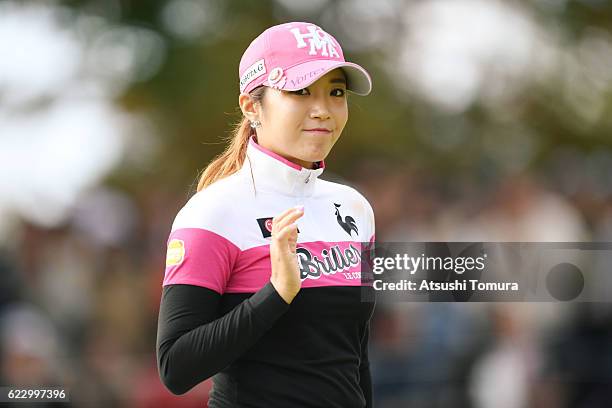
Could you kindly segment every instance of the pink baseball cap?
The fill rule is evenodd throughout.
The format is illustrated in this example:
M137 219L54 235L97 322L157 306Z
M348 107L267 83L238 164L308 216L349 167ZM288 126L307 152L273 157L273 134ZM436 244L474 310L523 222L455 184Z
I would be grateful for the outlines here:
M293 91L305 88L330 71L337 68L342 68L347 78L347 89L359 95L366 95L370 93L372 87L371 78L365 69L358 65L350 62L346 62L340 45L335 38L312 23L300 22L291 22L270 27L253 40L242 56L239 67L240 93L248 93L258 86L262 85L289 91Z

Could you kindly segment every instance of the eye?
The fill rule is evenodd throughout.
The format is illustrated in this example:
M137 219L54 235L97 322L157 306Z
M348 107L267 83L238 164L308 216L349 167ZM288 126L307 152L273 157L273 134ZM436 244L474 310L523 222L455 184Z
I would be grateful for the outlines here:
M340 88L336 88L332 90L331 93L332 96L341 97L345 96L346 92L344 89Z
M290 91L291 95L292 94L303 96L310 95L308 88L304 88L299 90L294 91Z

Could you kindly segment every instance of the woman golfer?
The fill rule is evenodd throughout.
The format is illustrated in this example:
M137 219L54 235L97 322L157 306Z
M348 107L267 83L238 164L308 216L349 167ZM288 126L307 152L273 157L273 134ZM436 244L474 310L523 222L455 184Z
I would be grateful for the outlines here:
M353 188L319 179L325 167L324 160L342 133L348 118L347 91L366 96L371 90L371 78L362 67L345 61L339 42L321 28L311 23L294 22L271 27L258 36L243 54L239 67L240 87L239 105L244 116L225 152L215 159L202 173L197 192L177 214L169 237L157 336L157 353L160 376L167 389L180 395L211 376L215 376L208 407L343 407L370 407L372 399L367 347L373 303L362 301L362 290L373 290L361 282L361 244L374 240L374 215L368 201Z

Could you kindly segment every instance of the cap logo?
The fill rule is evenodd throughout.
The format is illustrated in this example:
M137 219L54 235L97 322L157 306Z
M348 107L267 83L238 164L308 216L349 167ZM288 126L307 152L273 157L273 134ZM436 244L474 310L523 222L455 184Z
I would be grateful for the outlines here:
M297 47L298 49L310 46L309 55L318 55L320 52L320 56L341 58L334 43L333 39L330 35L314 25L311 25L307 27L308 33L302 33L299 28L294 28L290 30L297 42ZM304 41L307 40L308 44Z
M244 74L240 77L240 91L243 92L246 87L253 81L266 73L266 69L264 59L260 59L253 64L245 70Z
M319 68L302 75L290 80L291 85L294 87L298 87L307 80L315 77L321 73L324 72L324 68Z
M270 87L278 89L283 89L284 86L286 82L286 76L285 76L282 68L281 67L277 67L273 69L272 70L268 76L267 80Z

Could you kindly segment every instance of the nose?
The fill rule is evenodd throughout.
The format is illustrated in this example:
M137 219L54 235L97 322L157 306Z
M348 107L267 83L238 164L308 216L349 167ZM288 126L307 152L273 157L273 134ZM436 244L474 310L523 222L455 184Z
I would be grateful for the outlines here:
M316 98L311 108L310 117L314 119L326 120L330 118L330 112L326 102L323 98Z

